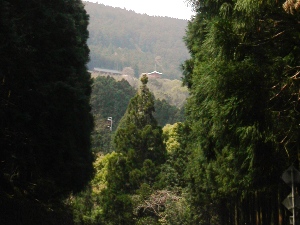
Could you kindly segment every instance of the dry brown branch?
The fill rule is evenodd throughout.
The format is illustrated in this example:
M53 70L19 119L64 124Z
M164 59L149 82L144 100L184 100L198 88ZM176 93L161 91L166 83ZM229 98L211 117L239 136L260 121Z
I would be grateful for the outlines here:
M298 72L292 76L291 79L300 79L296 77L300 74L300 71L296 71Z
M151 213L152 213L158 217L163 219L165 216L161 213L164 209L166 205L167 201L177 201L181 199L182 198L178 196L174 193L170 191L166 190L157 190L159 191L155 191L149 198L150 199L145 200L140 204L136 207L137 211L141 211L145 212L147 211Z
M271 102L274 98L278 97L286 88L287 88L288 84L285 84L277 94L271 98L270 99Z
M282 6L286 13L291 14L293 15L295 11L299 11L300 7L300 0L286 0L283 4Z

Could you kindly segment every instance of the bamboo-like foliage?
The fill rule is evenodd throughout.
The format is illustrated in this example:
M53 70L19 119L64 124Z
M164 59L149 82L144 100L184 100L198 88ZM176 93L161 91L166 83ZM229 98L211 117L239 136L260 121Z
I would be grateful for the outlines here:
M281 173L291 163L297 160L299 137L299 91L298 76L299 44L298 37L299 33L298 14L290 15L282 7L283 2L273 1L240 0L235 1L190 1L198 12L194 19L190 21L185 38L186 44L192 57L183 64L184 82L190 89L191 96L188 100L187 109L188 121L192 130L191 134L192 142L189 147L193 149L187 171L187 177L190 182L189 188L191 195L192 219L195 224L258 224L285 224L288 218L287 213L280 202L288 195L288 190L280 179Z

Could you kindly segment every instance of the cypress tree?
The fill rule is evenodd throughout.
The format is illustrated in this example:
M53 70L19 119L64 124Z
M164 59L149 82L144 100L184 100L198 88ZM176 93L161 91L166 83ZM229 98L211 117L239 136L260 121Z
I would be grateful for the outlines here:
M141 79L142 84L136 95L131 99L126 112L121 120L114 139L116 150L119 155L110 161L108 167L108 173L107 188L104 194L105 201L104 206L104 212L107 221L111 221L115 224L134 224L134 219L137 215L133 214L134 203L132 197L137 194L143 186L152 187L159 172L160 165L165 162L166 156L166 151L162 135L162 129L158 125L152 114L154 111L154 97L147 87L148 78L144 74ZM116 217L117 213L120 216Z
M0 78L1 82L0 105L0 120L1 178L8 186L15 187L30 196L45 202L55 201L67 195L71 192L75 192L83 188L92 175L92 157L90 149L90 133L93 126L89 102L91 87L90 75L87 71L86 64L89 59L89 50L86 43L88 36L88 17L80 0L29 1L0 0L1 17L0 26L0 38L1 42L0 51Z
M155 110L154 105L154 97L146 85L148 81L147 75L143 75L141 79L142 85L138 93L131 99L126 112L124 116L121 121L115 137L116 150L122 153L127 153L131 150L135 152L134 157L138 167L147 159L152 160L155 164L159 165L165 161L165 147L162 140L162 129L157 124L157 122L153 116Z

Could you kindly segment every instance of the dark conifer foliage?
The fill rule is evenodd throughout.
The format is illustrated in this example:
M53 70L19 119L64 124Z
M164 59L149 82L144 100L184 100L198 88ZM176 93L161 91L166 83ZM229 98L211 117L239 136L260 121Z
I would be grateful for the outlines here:
M52 201L73 191L80 190L92 176L92 156L90 150L90 135L93 125L89 102L91 80L86 68L89 52L86 42L88 37L87 27L88 23L88 17L80 0L68 0L40 1L28 0L24 1L14 0L0 0L0 84L0 146L1 152L0 161L1 181L6 182L7 186L15 187L42 201ZM10 190L1 185L1 190L8 191Z
M148 79L146 75L143 75L141 79L142 85L140 89L136 95L131 99L126 112L124 116L121 121L115 137L116 148L118 152L127 153L131 150L135 150L135 154L136 162L142 164L144 160L149 159L158 164L164 162L165 158L165 148L162 139L162 131L153 115L155 110L154 105L154 96L149 90L147 86Z
M155 110L154 117L157 119L158 125L162 126L162 127L166 125L167 124L173 124L177 122L183 122L184 120L184 107L183 107L180 109L179 109L175 106L173 106L167 103L167 101L163 99L163 100L158 99L156 100L155 101Z
M94 115L99 114L105 118L109 117L113 117L114 128L116 128L120 120L123 116L125 112L129 102L131 98L135 95L136 91L127 81L123 79L121 81L117 81L111 77L98 76L100 77L95 78L93 83L91 99L92 112Z

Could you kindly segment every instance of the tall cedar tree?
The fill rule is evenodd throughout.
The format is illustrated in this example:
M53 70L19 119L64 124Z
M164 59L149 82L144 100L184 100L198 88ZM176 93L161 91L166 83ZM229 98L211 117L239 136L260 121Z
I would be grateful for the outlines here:
M154 96L149 90L147 86L148 78L145 74L141 78L142 85L138 93L131 99L126 112L124 116L121 121L115 137L115 142L117 151L123 153L127 154L131 149L135 152L134 156L137 169L141 166L146 159L151 159L157 166L165 161L165 156L166 154L165 147L162 140L162 129L157 124L157 122L153 116L155 110L154 105Z
M134 224L133 219L137 216L133 214L133 203L131 197L143 186L151 187L154 183L156 177L159 172L160 165L164 163L166 158L166 150L163 142L162 131L161 127L157 126L157 123L152 114L154 111L154 96L149 90L146 85L148 81L147 75L143 75L141 79L142 85L136 95L131 99L126 112L119 125L114 139L116 150L120 155L111 159L108 166L107 188L104 194L104 211L106 222L110 221L114 224Z
M111 141L112 134L107 126L107 117L113 117L113 134L119 124L119 122L124 115L128 106L130 99L134 97L137 91L124 79L118 81L109 76L97 76L93 81L91 99L92 115L93 113L95 127L92 136L92 148L94 152L109 152L111 149ZM153 113L154 118L156 119L159 126L163 126L167 124L172 124L184 120L184 108L179 109L175 106L169 104L166 100L154 99L155 114Z
M288 192L283 191L284 187L280 180L281 172L297 159L299 140L299 68L298 64L300 56L299 45L299 14L295 13L297 7L284 5L295 15L287 14L282 7L283 1L214 1L190 0L198 14L189 22L185 40L192 57L183 64L184 80L190 90L190 96L187 106L187 118L192 130L190 135L193 152L190 159L188 173L190 185L193 224L258 224L280 224L281 217L284 221L288 219L280 202L284 199Z
M90 145L90 135L93 125L89 102L91 87L90 75L85 67L89 59L89 50L86 43L88 36L88 17L80 0L62 0L42 1L28 0L24 1L16 0L0 0L0 7L0 98L0 162L0 177L1 181L0 190L11 194L14 186L29 196L44 202L49 202L81 189L91 177L93 172Z

